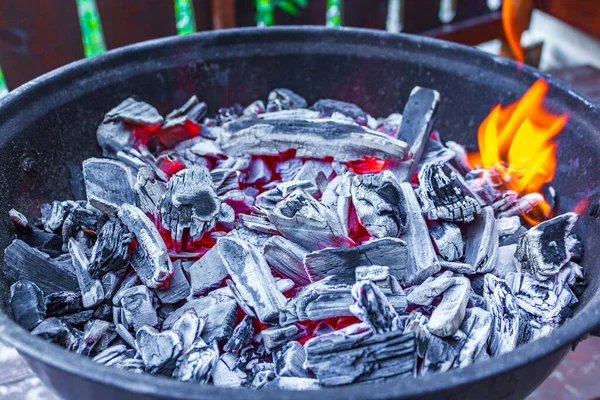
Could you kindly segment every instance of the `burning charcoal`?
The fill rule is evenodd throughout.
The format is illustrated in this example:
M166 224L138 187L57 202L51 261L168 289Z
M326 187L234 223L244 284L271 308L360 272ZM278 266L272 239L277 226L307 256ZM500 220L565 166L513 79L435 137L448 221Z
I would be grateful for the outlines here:
M170 230L172 239L176 243L181 243L185 229L189 229L190 240L195 241L199 240L204 233L214 227L222 204L214 191L210 174L206 167L198 166L183 170L174 175L169 182L159 205L162 228Z
M372 157L384 160L405 158L408 152L408 147L404 142L391 138L387 135L355 124L342 122L331 119L305 120L239 120L225 125L223 133L217 141L227 156L256 155L276 155L290 149L296 149L296 157L317 158L332 157L341 162L359 160L365 157Z
M334 172L332 167L331 162L320 160L309 159L305 161L303 165L293 179L296 181L310 181L314 183L316 182L316 178L321 172L328 181Z
M219 359L213 368L212 379L213 384L218 387L236 387L243 386L247 378L247 374L240 369L237 365L238 356L234 353L224 353Z
M360 319L368 324L372 331L376 333L384 333L399 330L401 325L398 315L386 297L376 285L371 281L364 280L356 282L352 289L352 295L355 301L350 307L350 311Z
M12 282L22 279L30 281L38 286L45 294L49 295L56 292L65 291L72 291L79 290L78 282L70 261L60 261L56 259L52 259L46 254L29 246L24 242L20 240L15 240L4 250L4 264L2 270L3 275Z
M320 112L320 117L331 117L334 112L339 113L350 118L360 125L367 125L367 114L361 108L354 104L332 99L321 99L311 106L310 109Z
M270 182L272 179L272 172L269 167L267 163L261 158L256 158L258 159L253 159L247 172L246 180L245 180L247 184L262 184Z
M62 224L64 220L66 213L65 208L62 203L58 201L54 201L51 206L45 203L41 208L42 220L44 227L44 231L51 233L56 231Z
M264 192L258 195L255 202L256 208L263 213L267 213L277 206L276 205L291 193L298 188L302 189L307 193L313 196L317 195L319 192L318 188L311 182L307 180L294 180L278 184L275 188Z
M571 260L577 262L583 260L584 252L584 247L583 243L581 239L578 235L573 233L573 234L569 235L568 240L568 249L571 254Z
M462 323L464 319L469 298L469 294L471 289L469 279L462 277L457 277L453 286L452 286L445 291L442 301L434 310L429 321L428 326L429 331L433 334L440 337L446 337L454 335Z
M373 240L361 245L349 248L329 248L307 254L304 261L306 270L310 279L314 282L322 279L328 276L334 275L338 277L345 277L353 283L355 275L355 268L360 266L377 265L388 266L390 270L390 274L402 282L406 282L406 266L409 256L409 251L406 244L403 240L392 238L382 238Z
M235 190L239 189L239 183L240 171L232 169L214 169L210 172L212 181L216 191L217 195L222 195L227 192L231 190Z
M517 260L515 256L517 248L517 244L511 244L513 245L502 246L498 248L498 256L494 268L491 272L495 275L501 278L505 278L508 273L513 272L520 272L521 268L520 264Z
M74 268L82 295L82 303L84 308L93 308L100 304L104 299L104 291L100 281L91 277L88 271L89 262L85 253L85 248L78 242L71 238L69 242L69 252L70 252Z
M265 112L266 108L264 102L261 100L256 100L250 104L243 110L242 115L247 116L256 116Z
M31 282L26 280L19 280L10 287L10 304L13 317L17 323L26 329L30 330L34 329L37 325L44 320L46 313L46 306L43 293L38 286Z
M466 337L455 362L455 366L461 368L470 365L478 359L482 353L487 354L487 345L492 327L492 315L483 309L478 307L468 308L466 314L465 319L461 325L460 331L465 333Z
M306 250L292 242L280 236L272 236L266 242L264 248L264 255L267 262L275 272L284 277L288 277L301 286L305 286L309 284L310 280L304 268L304 257L307 253Z
M157 180L151 169L147 167L143 167L138 170L136 181L134 185L135 196L137 200L136 202L142 210L146 213L154 215L156 213L158 204L165 191L163 184Z
M149 326L143 326L137 331L136 338L136 343L147 371L151 373L158 374L170 375L174 368L182 349L181 339L177 333L171 330L161 332Z
M496 227L496 221L493 211L490 207L484 207L480 216L476 217L474 222L467 226L466 237L465 262L473 267L473 273L487 273L493 270L498 256L499 237Z
M110 305L106 304L102 304L99 306L94 310L93 309L92 317L95 319L110 321L112 320L112 308Z
M477 200L461 190L460 186L455 182L457 174L447 166L441 163L430 163L423 166L418 175L420 185L418 190L418 194L423 204L423 210L431 220L442 219L448 221L452 221L471 222L481 211L481 206Z
M523 215L527 215L540 204L545 201L544 197L539 193L529 193L517 199L514 199L503 207L502 208L504 209L497 212L497 217L500 218L516 216Z
M354 176L351 190L353 203L356 208L357 215L361 223L371 235L378 238L387 237L397 237L406 231L407 217L406 202L398 183L392 172L386 170L377 174L366 174Z
M135 196L134 187L135 179L131 169L124 164L118 161L107 159L91 158L83 161L83 172L85 181L87 198L91 205L95 207L99 210L110 215L114 215L122 204L135 204Z
M531 229L521 237L518 244L516 257L522 263L523 269L531 270L538 280L546 280L557 273L570 259L569 244L568 238L574 225L577 220L577 214L573 213L568 213L558 216L550 220L545 221Z
M440 266L434 249L429 236L429 232L425 221L421 213L421 209L414 191L410 183L403 183L400 185L407 205L407 231L403 237L407 244L407 247L413 250L408 252L408 260L406 274L400 281L407 285L411 285L420 283L440 270Z
M266 218L258 216L243 214L239 214L240 219L243 225L249 229L259 232L278 236L279 232L275 226Z
M306 352L301 344L296 341L291 341L276 350L273 357L274 358L275 370L278 377L292 377L307 378L308 375L303 366L306 359Z
M132 235L126 231L119 221L110 220L102 226L93 248L88 268L89 273L92 277L97 279L109 272L117 271L121 271L127 266L129 258L129 246L132 239Z
M153 293L145 286L140 285L129 288L122 292L122 296L120 300L120 304L124 313L127 323L133 327L134 331L138 331L144 326L156 327L158 324L157 314L153 302Z
M194 95L182 106L179 108L174 110L166 116L166 119L175 119L184 116L196 122L200 122L205 115L206 115L207 107L205 103L198 100L197 96Z
M159 127L163 123L163 118L154 107L144 102L129 97L106 114L103 123L115 121L124 122L135 125L139 125L149 130L153 130Z
M417 286L408 294L407 299L410 304L426 305L430 305L434 299L440 295L449 288L455 284L456 279L451 271L446 271L436 277L429 277L424 282Z
M204 319L199 319L196 313L193 309L184 313L173 325L172 330L179 334L182 341L182 349L183 353L188 351L199 337L203 330L205 325Z
M60 317L61 320L72 326L79 326L84 324L91 320L94 312L94 310L86 310L82 311L72 314L70 314Z
M353 243L351 239L347 237L336 213L330 208L317 201L311 196L301 189L297 189L278 205L269 213L269 219L283 236L295 243L309 250L317 250L329 247L348 247Z
M47 316L61 316L70 313L74 313L82 310L83 306L81 300L81 292L75 292L63 291L61 292L55 292L50 294L45 297L45 305L47 312Z
M107 272L101 279L101 283L106 299L112 299L122 281L122 276L116 274L112 272Z
M108 322L100 320L92 320L86 324L82 340L80 342L77 350L77 354L82 354L88 356L92 355L94 353L98 353L106 349L108 345L116 336L114 326Z
M207 384L211 377L213 369L219 358L219 351L217 343L213 342L212 346L209 345L200 338L189 350L178 359L176 368L173 372L173 377L181 381Z
M539 281L532 275L528 273L513 273L507 274L506 281L515 297L519 307L530 314L540 318L544 321L550 321L559 319L558 316L564 308L568 307L573 296L568 288L563 294L564 285L560 290L556 290L551 282L547 281Z
M307 336L308 334L304 328L300 325L291 324L282 327L280 326L275 326L265 329L260 332L267 352L270 353L276 348L293 340L300 339Z
M190 285L182 269L181 262L182 261L178 260L173 263L174 273L169 282L169 286L166 288L160 288L155 290L155 292L162 303L169 304L173 304L186 298L190 292Z
M221 283L229 273L227 271L216 246L214 246L203 256L190 267L190 272L191 294L194 296L199 296L205 294L208 290L219 287Z
M48 318L43 321L32 330L31 334L54 343L65 348L70 351L74 351L79 344L81 333L64 322L57 318Z
M275 89L269 93L267 105L266 110L269 112L302 108L307 108L307 103L305 99L299 95L288 89L284 88Z
M275 172L280 175L282 181L285 182L293 180L303 166L302 160L298 158L292 158L287 160L281 161L275 164Z
M452 150L445 146L442 142L437 132L435 132L435 137L430 136L427 141L420 160L418 166L419 170L423 166L428 163L435 162L440 162L444 163L452 161L456 157L456 153Z
M159 140L168 148L172 148L176 143L187 138L195 136L200 130L199 123L205 115L207 110L207 106L204 102L200 102L196 96L192 96L184 105L168 114L164 122L158 135Z
M246 315L243 319L234 330L232 335L222 349L227 352L237 352L245 345L250 341L254 333L254 330L252 324L252 318Z
M394 137L407 143L408 144L412 158L405 163L394 168L397 177L399 182L410 181L417 168L429 137L431 124L441 95L435 90L425 88L417 86L411 90L411 94L405 106L400 127Z
M251 309L252 313L263 323L273 323L278 321L279 310L283 308L286 300L276 287L267 262L255 247L237 239L229 238L222 238L216 244L226 269L235 284L234 287L244 301Z
M323 194L321 201L324 204L329 206L335 210L338 215L339 219L342 224L345 231L349 232L351 228L355 228L359 221L352 220L352 226L350 221L351 197L351 191L354 175L353 173L347 172L340 175L336 176L327 186Z
M237 119L242 114L243 110L242 106L237 103L230 107L219 108L217 113L216 120L217 124L220 125Z
M124 204L121 208L118 214L119 218L127 227L137 240L137 246L132 259L132 264L136 272L141 280L147 287L155 289L167 284L174 271L165 244L156 228L150 219L138 208L132 205Z
M405 334L400 331L396 331L380 334L375 334L370 331L351 335L347 334L342 331L338 331L331 334L309 340L305 345L307 356L306 366L314 372L320 385L333 386L359 382L379 381L394 377L411 377L415 375L416 366L415 337L412 333Z
M436 248L441 257L448 261L456 261L462 258L464 250L465 244L459 227L453 223L442 221L431 221L430 225L429 225L431 237Z

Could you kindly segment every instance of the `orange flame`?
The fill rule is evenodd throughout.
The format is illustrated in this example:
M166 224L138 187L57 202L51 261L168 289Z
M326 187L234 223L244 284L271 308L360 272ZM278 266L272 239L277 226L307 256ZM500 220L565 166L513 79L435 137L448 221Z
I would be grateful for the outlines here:
M540 191L543 185L553 180L556 163L556 144L551 141L564 127L568 119L567 114L555 115L544 109L543 101L548 89L548 83L540 78L531 87L520 100L506 107L496 106L478 128L478 141L480 152L467 154L470 164L488 170L501 184L506 190L513 190L522 195ZM545 217L549 216L551 207L545 201L537 205L537 211Z
M503 2L502 11L502 20L505 36L515 59L520 63L524 63L524 51L521 45L521 39L522 31L518 28L516 20L518 17L519 7L518 0L508 0Z

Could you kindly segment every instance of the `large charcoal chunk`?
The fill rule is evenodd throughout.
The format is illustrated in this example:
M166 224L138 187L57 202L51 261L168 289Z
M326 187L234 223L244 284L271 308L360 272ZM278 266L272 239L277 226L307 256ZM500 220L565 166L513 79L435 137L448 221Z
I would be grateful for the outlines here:
M151 130L158 128L163 123L163 118L154 107L147 103L137 100L133 97L129 97L107 113L104 118L104 122L120 121L135 125L139 125Z
M260 333L262 337L266 351L270 353L277 348L293 340L300 339L307 336L306 329L300 325L292 324L285 326L275 326L262 330Z
M460 228L455 224L443 221L431 221L429 225L431 238L440 255L444 260L451 261L456 261L463 257L465 245Z
M205 320L198 317L194 309L186 311L173 325L171 329L180 335L182 341L183 353L187 352L198 339L204 328L205 324Z
M251 340L253 336L254 332L252 322L252 318L246 315L234 330L231 336L225 345L224 344L223 350L227 352L237 352Z
M454 335L458 330L464 319L471 289L469 280L464 277L456 277L453 285L445 291L442 301L434 310L429 321L428 326L429 331L433 334L440 337L448 337Z
M158 374L170 375L175 367L177 360L181 353L182 349L181 337L175 332L171 330L161 332L149 326L144 326L137 331L136 338L136 344L145 366L146 370L151 373Z
M414 288L407 296L408 302L412 304L425 305L430 305L434 300L437 297L449 288L454 285L456 279L451 271L446 271L436 277L429 277L422 283Z
M276 351L273 356L275 365L275 370L278 377L290 377L307 378L308 374L304 368L304 364L306 360L306 352L301 344L296 341L291 341L284 345Z
M320 112L320 117L332 117L333 113L338 113L350 118L360 125L367 125L368 114L365 112L358 106L352 103L331 99L321 99L311 106L310 109Z
M306 100L301 96L297 94L289 89L285 88L278 88L271 91L268 96L268 100L266 108L267 112L271 112L285 110L290 110L302 108L306 108L307 104Z
M158 288L168 283L169 279L174 273L172 264L170 259L164 242L158 231L150 219L139 208L125 203L121 208L118 214L119 219L125 224L137 240L137 246L133 255L132 264L141 281L149 288Z
M75 313L81 311L83 308L81 296L80 292L61 291L63 292L55 292L45 296L45 304L48 316L59 316L71 313Z
M89 158L83 162L83 173L85 182L87 198L91 205L95 207L99 210L110 215L115 214L121 205L126 204L135 204L135 194L134 189L135 179L131 168L124 164L118 161L109 159Z
M455 366L461 368L472 364L483 354L487 354L487 347L488 341L492 328L492 314L479 307L468 308L464 320L460 327L460 331L464 333L466 337L455 362Z
M210 250L190 267L190 272L191 294L194 296L199 296L204 294L211 289L217 288L228 274L220 255L217 246L213 246Z
M219 359L219 350L216 341L209 345L200 338L189 350L179 357L177 364L172 376L181 381L207 384L211 376L214 368Z
M122 270L126 267L129 260L129 246L133 237L121 224L118 220L110 220L102 226L93 248L88 269L91 276L97 279L109 272L117 272Z
M52 317L44 320L30 333L34 335L50 341L67 349L67 350L74 351L79 344L79 341L81 337L81 332L78 331L71 327L66 323L57 318Z
M466 235L465 262L472 266L472 273L487 273L492 271L495 267L498 255L499 239L499 235L496 226L496 221L493 210L489 206L482 209L481 215L477 216L473 222L467 226Z
M149 167L146 166L139 168L134 186L136 200L136 204L146 213L153 215L157 212L157 207L161 198L165 192L164 184L159 181Z
M356 282L352 289L352 295L355 301L350 307L350 311L362 321L367 323L373 332L380 333L395 331L401 329L401 322L397 313L381 290L372 281L366 280Z
M78 354L82 354L88 356L98 353L106 349L110 342L115 339L116 335L114 325L108 322L101 320L92 320L86 323L82 339L79 344L77 351Z
M26 280L19 280L10 287L10 304L13 317L18 324L29 330L34 329L38 324L44 320L46 313L46 307L43 293L38 286L31 282Z
M158 326L158 319L153 300L153 293L145 286L140 285L126 289L121 293L120 304L124 313L126 321L137 332L144 326L149 326L154 327Z
M181 260L176 260L173 264L174 273L169 282L169 286L166 288L160 288L155 290L155 292L162 303L167 304L173 304L186 298L190 293L190 285L182 269Z
M85 308L93 308L100 304L104 299L104 291L100 281L91 277L88 271L89 262L85 253L86 249L82 244L71 238L68 245L69 251L82 295L82 303Z
M302 286L309 284L310 280L304 267L304 257L308 252L300 246L280 236L272 236L265 242L264 249L264 255L266 260L274 271L284 277L292 279L296 283Z

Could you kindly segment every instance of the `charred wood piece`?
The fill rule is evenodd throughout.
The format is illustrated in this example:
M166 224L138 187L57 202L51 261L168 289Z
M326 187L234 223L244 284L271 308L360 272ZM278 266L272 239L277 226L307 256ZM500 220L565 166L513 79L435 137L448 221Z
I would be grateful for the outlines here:
M272 236L265 242L264 249L264 257L273 270L281 276L292 279L296 283L302 286L308 285L311 281L304 267L304 257L308 254L307 250L288 240L280 236Z
M213 169L210 173L213 185L217 194L218 195L222 195L227 192L231 190L235 190L239 189L239 185L240 171L232 169Z
M487 346L492 328L492 314L479 307L468 308L464 320L460 327L460 331L464 333L466 337L454 364L457 368L462 368L472 364L484 354L487 356Z
M442 258L448 261L456 261L462 258L464 253L465 245L460 228L456 224L444 221L431 221L429 225L430 234L434 244L438 252Z
M320 99L309 108L312 110L318 111L321 117L331 117L334 113L338 113L350 118L360 125L367 125L368 118L366 113L361 108L354 104L337 100L329 99Z
M231 336L222 349L227 352L236 352L240 351L242 347L246 345L252 338L254 333L252 322L252 318L246 315L242 320L235 328Z
M304 364L306 360L306 352L303 346L298 341L292 341L287 343L275 351L273 356L275 367L275 371L278 377L289 377L308 378L308 374L304 368Z
M125 122L129 124L142 126L148 130L154 130L162 124L163 118L154 107L144 102L137 100L132 97L129 97L107 113L104 118L103 123L112 122Z
M499 236L493 211L489 206L482 209L481 215L477 216L473 222L467 226L466 235L465 262L473 267L473 273L487 273L492 271L495 265L498 256Z
M19 280L10 287L10 306L14 320L25 329L32 330L43 321L46 315L46 306L43 293L39 287L30 281L24 280Z
M158 288L154 291L163 304L174 304L186 298L190 293L190 284L182 269L181 260L173 261L173 267L174 273L169 282L168 288Z
M81 293L79 292L61 291L63 292L57 292L51 293L45 296L45 301L46 313L49 317L65 315L66 314L75 313L81 311L83 307L81 299Z
M278 88L270 92L268 96L268 100L266 108L267 112L271 112L285 110L289 110L301 108L306 108L307 104L306 100L301 96L288 89L284 88Z
M115 327L111 323L101 320L92 320L86 323L82 338L80 341L77 351L78 354L82 354L88 356L99 353L107 348L110 343L116 338Z
M204 319L199 318L194 310L188 310L174 323L171 329L177 333L178 333L182 341L182 350L184 353L188 351L201 335L205 325Z
M82 334L81 332L69 326L68 324L57 318L52 317L46 319L39 324L32 330L31 334L54 343L65 348L70 351L75 351L79 345Z
M91 255L88 270L89 274L97 280L109 272L119 272L126 268L129 261L129 246L133 237L118 220L110 220L102 226L96 241L91 251Z
M495 275L499 277L504 279L508 273L515 272L521 272L521 264L517 260L515 256L517 249L517 244L512 244L510 245L502 246L498 248L498 256L494 268L491 272Z
M287 343L294 340L300 339L308 335L307 331L302 326L294 324L283 326L275 326L265 329L260 332L262 338L267 352L272 353L274 349Z
M135 179L131 168L121 162L109 159L90 158L83 162L83 172L86 189L87 198L91 205L103 212L110 215L115 215L120 206L124 204L135 204L135 193L134 191Z
M219 359L219 350L216 341L209 345L200 338L189 350L179 357L177 364L172 376L181 381L207 384L211 376L215 365Z
M190 272L191 294L194 296L199 296L204 294L211 289L217 288L228 274L224 264L218 251L218 247L213 246L209 251L193 264L190 268Z
M69 251L72 260L73 266L79 285L80 290L82 294L82 303L84 308L93 308L100 304L105 299L104 291L101 283L99 280L92 278L88 271L89 263L85 250L86 250L82 244L71 238L69 242Z
M124 315L127 324L132 326L134 331L139 331L143 326L157 327L159 323L154 304L154 295L147 287L140 285L129 288L123 291L120 298L120 305Z
M440 337L449 337L456 333L463 321L465 316L471 288L469 280L463 277L457 277L454 281L454 285L449 288L445 291L441 302L434 310L429 321L428 326L429 331L433 334Z
M382 333L400 330L401 324L399 317L397 313L381 290L372 281L366 280L356 282L352 289L352 295L355 302L350 307L350 311L362 321L367 323L373 332L378 333Z
M136 342L137 348L144 362L146 371L155 374L170 375L174 369L178 358L181 354L182 348L181 338L176 332L169 330L160 332L150 326L143 326L136 332Z
M158 205L162 196L165 194L165 186L157 179L152 171L149 167L143 167L138 170L136 181L134 185L134 189L136 197L136 203L144 212L152 215L156 214Z
M434 301L434 299L443 293L448 289L455 284L456 278L451 271L446 271L436 277L430 277L416 287L407 295L407 299L410 304L429 305Z

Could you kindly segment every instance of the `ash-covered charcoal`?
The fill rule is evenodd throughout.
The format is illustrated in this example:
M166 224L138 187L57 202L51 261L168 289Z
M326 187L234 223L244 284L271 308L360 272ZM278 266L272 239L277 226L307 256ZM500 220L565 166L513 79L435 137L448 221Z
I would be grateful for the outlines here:
M323 336L332 332L336 330L335 329L325 321L321 321L313 330L313 337Z
M284 277L292 279L296 283L302 286L306 286L311 282L304 267L304 257L308 254L307 250L288 240L280 236L272 236L266 242L264 246L264 257L272 269L278 274Z
M408 146L404 142L392 138L387 135L353 123L349 123L327 118L315 120L296 120L274 119L240 120L224 125L224 130L217 142L227 156L256 155L275 155L295 148L297 157L316 158L332 157L339 161L348 161L359 160L365 157L372 157L383 160L392 159L402 159L406 157L408 152Z
M117 272L121 271L127 266L129 259L129 246L133 237L118 220L108 220L102 227L99 233L96 241L91 251L91 256L89 262L88 271L91 277L96 279L100 278L109 272Z
M265 112L266 111L266 107L263 101L261 100L257 100L245 107L242 113L243 116L255 117Z
M163 123L163 118L154 107L142 101L137 100L130 96L106 114L103 121L104 123L117 121L118 122L125 122L134 125L142 126L148 130L153 130L159 127Z
M277 203L278 203L287 197L290 193L299 188L304 190L307 193L313 196L317 195L319 192L318 188L309 180L291 180L293 181L284 182L279 184L273 189L268 190L260 194L256 197L255 204L256 208L262 213L266 214L276 207Z
M174 272L165 244L155 226L149 218L139 208L125 203L118 212L118 216L121 221L135 237L137 245L131 261L133 267L141 280L147 287L155 289L166 285Z
M338 113L350 118L360 125L367 125L368 119L368 114L365 112L358 106L352 103L331 99L321 99L308 108L312 110L318 111L321 117L331 117L334 113Z
M494 269L490 272L497 276L504 279L508 273L515 272L521 272L521 264L517 260L515 256L517 249L517 244L510 244L512 245L500 246L498 249L498 254Z
M238 367L238 357L236 353L224 353L215 364L212 373L212 383L218 387L237 387L244 386L248 380L248 374Z
M200 130L199 123L205 115L207 110L207 106L204 102L200 102L196 96L192 96L182 107L174 110L166 116L164 123L161 125L160 130L157 135L161 143L168 148L171 148L179 142L188 138L196 136Z
M246 173L245 182L248 184L264 184L269 182L272 180L273 174L268 164L262 158L257 158L252 160L248 169Z
M112 340L116 338L115 328L111 323L101 320L92 320L86 323L82 339L80 341L77 353L89 356L93 354L96 354L106 349Z
M434 244L438 252L443 259L449 261L456 261L462 258L464 251L465 245L460 228L454 223L443 221L430 221L429 226L430 234Z
M454 335L458 330L464 319L471 289L469 280L464 277L456 277L453 285L444 292L442 300L432 313L428 326L429 331L433 334L440 337L448 337Z
M268 100L266 108L267 112L272 112L284 110L289 110L303 108L307 108L307 103L305 99L301 96L290 90L285 88L279 88L271 91L268 96Z
M29 330L33 329L43 321L46 315L46 306L43 293L38 286L31 282L26 280L19 280L10 287L10 305L13 317L16 322L23 327Z
M173 261L173 267L174 273L169 282L168 287L155 289L155 293L163 304L174 304L186 298L190 293L190 284L182 269L181 260Z
M119 288L120 283L121 284L123 276L121 272L118 276L115 272L108 272L100 279L104 292L106 299L111 299Z
M275 367L275 371L278 377L289 377L308 378L308 373L304 368L304 364L306 360L306 352L303 346L298 341L290 341L276 350L273 355Z
M401 324L399 317L397 313L381 290L372 281L366 280L356 282L352 289L352 295L355 301L350 307L350 311L362 321L367 323L373 332L378 333L382 333L400 330Z
M254 231L273 235L279 235L280 233L274 224L269 221L266 217L254 215L243 214L239 214L240 220L243 225L247 228Z
M224 351L229 352L236 352L236 353L252 339L254 332L252 322L252 318L246 315L242 320L235 328L231 336L226 343L223 348Z
M222 195L231 190L235 190L239 189L239 181L241 173L240 171L233 169L214 169L210 172L213 185L217 194L218 195Z
M445 164L441 163L428 163L422 167L418 174L419 184L419 188L417 192L423 205L423 210L429 219L434 220L440 219L453 222L469 222L473 220L477 214L481 213L481 207L478 201L469 194L462 190L460 186L455 182L457 174Z
M498 232L496 226L496 221L493 210L489 207L483 207L481 215L477 216L473 222L467 226L466 234L465 262L473 267L472 273L487 273L493 270L498 256L499 238Z
M506 281L515 297L519 307L534 316L541 318L542 322L554 321L560 319L559 315L565 308L569 306L571 301L574 296L567 285L564 285L565 276L562 283L560 279L556 285L548 281L539 281L532 275L528 273L513 273L506 275Z
M75 327L77 326L81 326L91 320L94 312L94 310L86 310L82 311L72 314L68 314L60 317L60 319L70 325Z
M323 204L301 189L297 189L284 200L278 203L276 207L269 213L269 219L275 226L278 231L286 238L308 250L318 250L328 247L349 247L354 243L347 235L335 211Z
M291 341L306 337L308 333L301 325L291 324L292 325L268 327L260 332L266 350L269 354L275 349Z
M453 271L446 271L436 277L430 277L416 287L407 295L407 299L410 304L416 304L425 306L431 304L434 300L438 296L455 284L456 278L452 272Z
M380 334L375 334L370 331L354 334L347 334L343 329L324 336L310 339L305 345L307 356L306 365L316 376L319 383L324 386L334 386L348 384L356 382L376 382L395 377L413 377L416 373L415 337L413 333L404 334L401 330Z
M154 295L148 288L142 285L138 285L124 290L121 294L119 305L120 305L124 315L126 323L132 327L134 331L138 331L145 326L156 327L159 323L154 303Z
M44 204L40 207L41 211L41 220L43 224L45 231L51 233L57 231L63 223L67 211L61 201L53 201L52 205Z
M62 254L62 241L61 237L53 233L49 233L30 224L26 217L22 214L14 209L9 210L9 215L15 226L18 239L22 240L30 246L35 248L47 254L51 257L56 257Z
M520 239L518 244L516 257L521 263L524 270L530 270L538 280L544 281L557 274L562 267L568 262L571 257L569 249L569 236L574 225L577 220L577 214L573 213L566 213L545 221L538 225L528 230Z
M569 245L568 244L568 249L571 254L571 260L575 262L579 262L583 260L584 252L584 247L582 239L577 234L573 233L573 234L569 235L568 241Z
M281 178L282 182L293 180L303 166L303 161L299 158L293 158L277 162L274 167L275 171Z
M45 296L46 315L50 317L55 316L59 316L71 313L75 313L83 309L82 301L80 292L62 291L51 293Z
M460 331L466 335L455 362L456 367L462 368L472 364L481 357L484 352L487 356L487 347L492 328L492 314L479 307L468 308L464 320L460 327Z
M86 249L82 244L71 238L69 241L69 251L72 260L73 266L79 285L80 290L82 294L82 303L85 308L93 308L100 304L105 299L104 291L101 282L97 279L92 278L88 271L89 263L86 253Z
M83 161L83 172L86 189L87 198L91 205L95 207L99 210L110 215L115 215L120 206L124 204L135 204L135 193L134 189L135 181L135 177L131 168L119 161L109 159L91 158Z
M189 350L199 337L203 330L205 325L205 321L197 316L196 312L192 309L184 313L172 326L172 330L178 333L182 341L182 350L184 353Z
M443 144L438 132L434 132L427 140L424 150L419 163L419 169L427 163L436 162L440 162L444 163L449 162L455 159L456 153L452 150Z
M189 350L179 357L175 370L173 372L173 377L179 380L187 382L201 383L206 384L211 377L215 365L219 359L219 351L217 343L213 342L211 346L201 339L198 339Z
M165 191L164 184L158 180L152 171L149 167L143 166L138 171L134 188L136 200L136 204L146 213L153 215L157 212L157 207Z
M71 351L75 351L77 348L82 335L82 333L61 320L53 317L46 319L36 326L30 333L43 339L50 341Z
M92 318L108 321L112 321L112 306L108 304L104 303L103 303L94 310L89 310L87 311L93 311L92 314Z
M199 296L204 294L210 290L218 287L228 274L218 250L218 247L214 246L190 267L190 274L191 294L194 296Z
M309 181L315 184L319 175L323 176L329 181L334 171L331 162L320 160L310 159L306 160L296 175L295 174L294 180L299 181Z
M313 282L332 276L344 279L349 282L354 283L355 269L360 266L377 265L389 267L390 274L395 277L401 282L407 283L407 272L406 267L410 252L404 240L393 238L375 239L358 246L346 248L328 248L310 253L305 255L304 263L307 274Z
M377 238L388 237L398 237L406 231L407 219L407 208L405 199L394 174L387 170L377 174L354 175L351 188L352 200L355 207L358 217L361 223L371 235Z
M170 375L174 369L178 358L182 351L182 345L180 336L172 330L168 330L160 332L154 328L147 326L143 326L136 332L136 344L139 352L145 365L146 371L156 374Z

